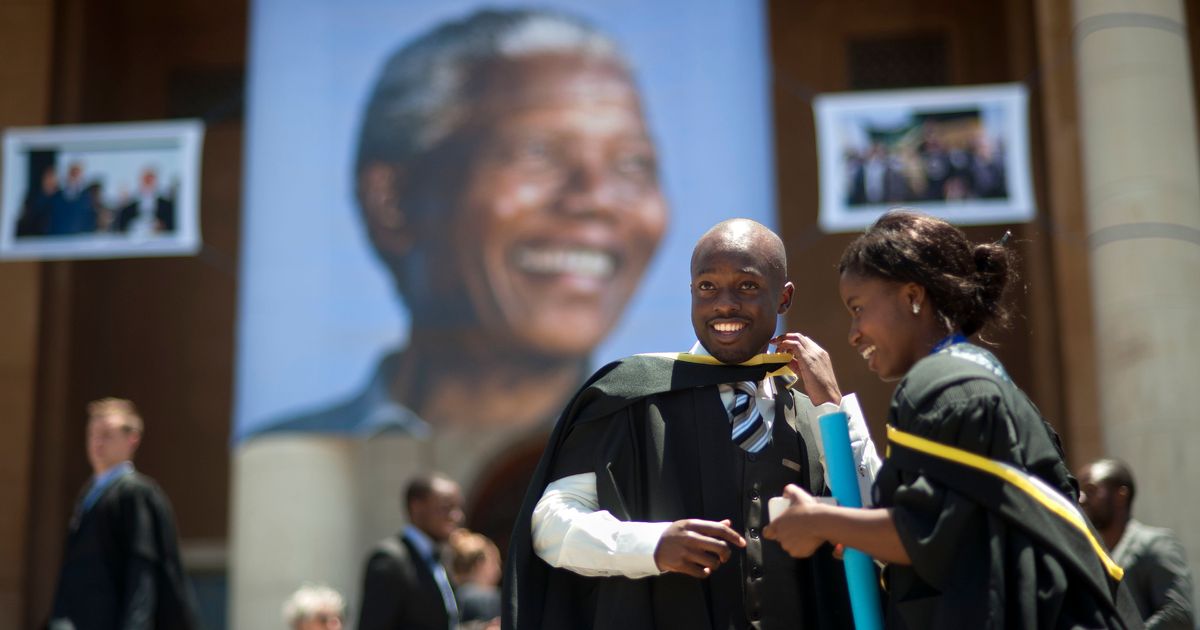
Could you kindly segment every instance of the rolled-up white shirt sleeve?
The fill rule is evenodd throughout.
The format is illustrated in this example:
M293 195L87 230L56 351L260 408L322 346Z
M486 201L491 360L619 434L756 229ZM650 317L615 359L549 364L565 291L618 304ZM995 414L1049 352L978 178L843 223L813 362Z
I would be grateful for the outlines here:
M840 406L829 402L813 407L813 412L806 415L815 435L821 464L829 478L819 420L820 416L840 411L845 412L849 419L848 427L850 440L862 504L865 508L873 506L872 495L872 487L881 462L872 440L856 394L843 395Z
M605 510L599 510L595 473L583 473L562 478L549 484L535 507L532 517L531 530L534 552L551 566L567 569L584 576L619 576L638 578L662 574L654 559L654 552L663 533L670 523L621 521Z

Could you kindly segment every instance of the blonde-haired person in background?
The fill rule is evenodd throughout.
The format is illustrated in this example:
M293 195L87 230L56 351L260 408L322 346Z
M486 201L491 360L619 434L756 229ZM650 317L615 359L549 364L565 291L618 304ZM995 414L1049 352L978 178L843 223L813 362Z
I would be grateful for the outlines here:
M283 619L290 630L342 630L345 611L345 604L343 596L331 587L318 584L305 584L295 591L284 604L282 608Z
M456 598L459 609L461 628L487 628L498 627L501 610L499 584L502 570L499 549L487 536L463 529L456 532L450 537L449 544L451 576L456 585Z

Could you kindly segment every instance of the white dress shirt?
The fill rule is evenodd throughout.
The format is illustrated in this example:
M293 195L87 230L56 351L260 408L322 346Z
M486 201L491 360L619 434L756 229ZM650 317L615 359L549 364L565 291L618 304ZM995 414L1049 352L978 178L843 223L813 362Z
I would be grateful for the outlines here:
M662 574L653 557L664 530L672 523L620 521L607 511L599 509L595 473L583 473L565 477L549 484L534 509L531 527L534 552L551 566L564 568L585 576L620 576L638 578ZM881 462L872 442L856 396L852 394L844 395L840 406L829 402L813 407L807 396L796 392L797 422L805 422L814 434L822 468L826 466L818 419L825 414L842 411L849 416L849 431L863 505L871 506L871 488ZM759 407L764 416L773 415L775 391L772 380L766 377L757 392ZM732 391L722 391L722 398L728 410ZM698 342L690 352L694 354L708 354Z

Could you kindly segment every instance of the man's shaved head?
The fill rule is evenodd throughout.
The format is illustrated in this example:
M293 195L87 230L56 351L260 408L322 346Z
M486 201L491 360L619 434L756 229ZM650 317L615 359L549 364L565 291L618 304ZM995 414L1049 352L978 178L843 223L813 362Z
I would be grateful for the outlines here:
M737 218L720 222L706 232L699 240L694 249L691 261L691 274L696 275L698 262L704 259L705 255L713 251L739 251L751 254L759 258L770 273L772 283L778 286L784 284L787 272L786 253L784 244L780 237L767 227L751 219Z
M763 225L749 219L733 219L718 224L703 235L694 249L691 264L692 323L698 340L712 356L727 364L741 363L764 351L774 334L778 316L787 312L795 289L786 279L786 257L783 244L779 237Z

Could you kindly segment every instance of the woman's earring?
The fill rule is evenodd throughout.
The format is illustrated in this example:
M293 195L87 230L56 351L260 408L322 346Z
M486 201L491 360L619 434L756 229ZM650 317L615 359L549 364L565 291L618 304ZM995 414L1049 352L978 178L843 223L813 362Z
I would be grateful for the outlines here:
M914 315L919 315L920 311L920 304L914 302L912 305L912 311Z

